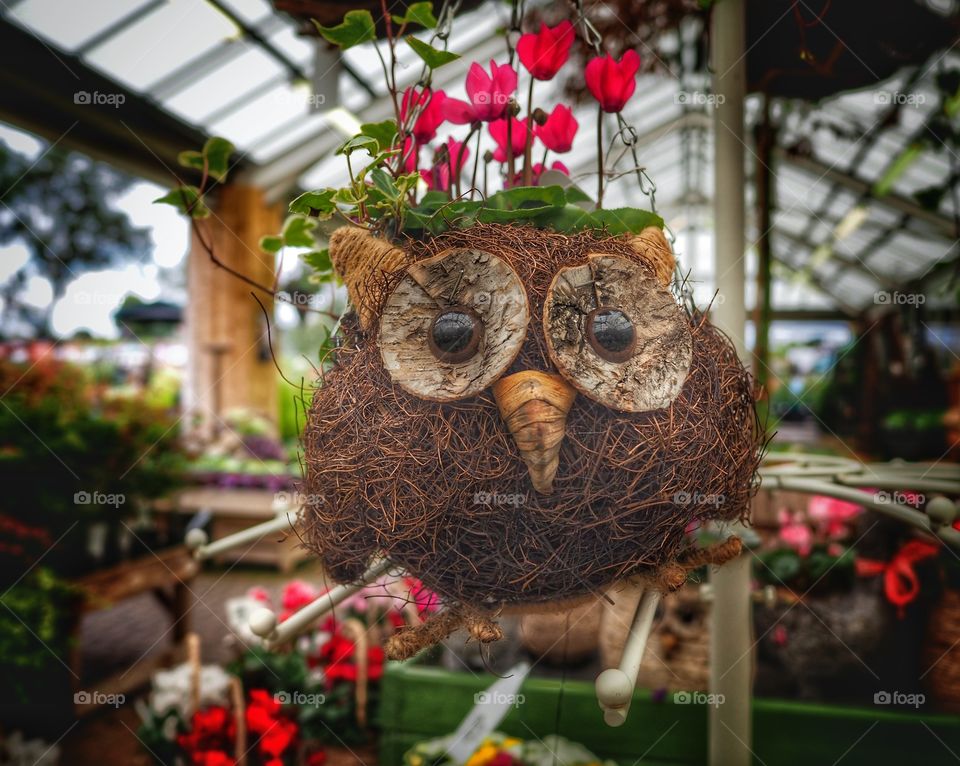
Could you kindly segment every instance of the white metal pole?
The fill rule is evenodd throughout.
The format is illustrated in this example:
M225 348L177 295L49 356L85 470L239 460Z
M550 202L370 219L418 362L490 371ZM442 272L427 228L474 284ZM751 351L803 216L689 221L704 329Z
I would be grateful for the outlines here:
M713 322L733 339L741 359L746 360L745 333L745 195L744 99L746 95L745 0L722 0L712 5L712 33L715 107L714 112L714 215L716 288L719 294L712 311ZM750 556L742 555L711 575L714 595L711 636L711 690L723 702L709 708L709 763L713 766L750 766L752 739L751 703L752 689Z
M598 701L604 712L604 719L607 725L614 727L623 725L626 720L643 657L650 634L661 594L652 590L647 590L643 594L637 608L626 639L619 667L605 670L596 679L595 685Z

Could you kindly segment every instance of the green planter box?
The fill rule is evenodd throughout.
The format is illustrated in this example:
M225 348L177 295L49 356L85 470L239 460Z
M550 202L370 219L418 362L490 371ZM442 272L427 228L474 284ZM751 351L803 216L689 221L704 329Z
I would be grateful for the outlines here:
M755 763L767 766L827 766L838 762L843 766L879 766L887 764L944 764L954 762L960 754L960 717L904 712L882 708L858 708L758 699L753 704ZM648 690L636 691L627 723L618 729L604 725L592 684L580 681L565 681L561 695L558 680L531 678L523 686L524 703L511 711L499 728L506 733L527 739L557 733L583 744L600 757L628 766L641 763L656 766L705 766L707 758L707 707L695 704L677 704L672 701L654 702ZM474 705L474 696L495 681L494 675L457 673L409 662L388 664L381 686L380 722L382 729L380 766L397 766L404 752L416 742L451 733Z

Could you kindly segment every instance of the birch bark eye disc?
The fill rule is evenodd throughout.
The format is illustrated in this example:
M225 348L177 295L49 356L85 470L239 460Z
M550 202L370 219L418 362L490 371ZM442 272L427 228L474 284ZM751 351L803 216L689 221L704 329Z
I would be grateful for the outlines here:
M639 264L621 256L590 254L585 264L560 269L547 291L544 307L543 323L548 352L559 373L584 395L600 403L620 411L640 412L667 408L679 393L688 374L692 359L692 339L687 318L671 294Z
M476 395L489 386L509 368L523 345L529 320L529 306L525 290L517 274L505 261L487 252L471 249L458 249L444 252L411 265L385 302L380 321L378 341L383 364L394 383L415 396L431 401L450 401Z

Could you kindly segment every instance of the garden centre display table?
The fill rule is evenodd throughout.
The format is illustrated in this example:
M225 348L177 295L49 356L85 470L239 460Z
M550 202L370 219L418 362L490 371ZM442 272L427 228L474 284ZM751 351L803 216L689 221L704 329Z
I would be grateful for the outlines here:
M276 518L278 514L298 509L295 492L275 492L267 489L203 487L183 490L156 506L155 510L185 514L210 513L210 539L218 540L262 522ZM301 547L299 538L294 534L272 534L254 542L217 555L213 558L219 563L239 561L276 566L282 573L290 573L297 563L308 556L308 552Z
M191 600L190 583L199 571L199 566L186 546L177 546L113 566L82 577L73 583L83 594L74 627L75 639L70 658L70 668L78 682L81 675L79 631L82 615L111 607L124 600L145 593L152 593L168 612L172 622L171 635L174 644L166 651L149 654L126 670L84 688L97 690L97 699L103 699L111 695L122 694L145 684L157 669L181 660L186 636L189 630L188 614ZM75 708L78 715L96 710L97 704L77 704Z

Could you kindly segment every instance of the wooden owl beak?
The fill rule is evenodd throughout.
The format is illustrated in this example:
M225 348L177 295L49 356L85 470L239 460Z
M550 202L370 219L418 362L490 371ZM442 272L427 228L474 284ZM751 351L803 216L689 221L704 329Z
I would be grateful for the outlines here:
M532 483L536 491L543 494L551 494L559 460L560 447L565 434L566 418L576 396L576 390L559 375L535 371L523 371L505 377L493 384L492 390L502 418L516 441L521 456L527 466Z

